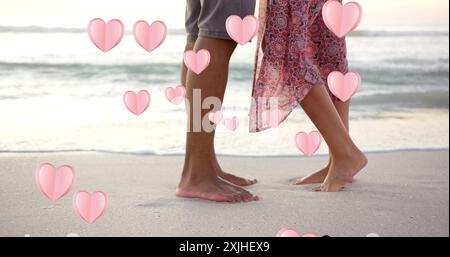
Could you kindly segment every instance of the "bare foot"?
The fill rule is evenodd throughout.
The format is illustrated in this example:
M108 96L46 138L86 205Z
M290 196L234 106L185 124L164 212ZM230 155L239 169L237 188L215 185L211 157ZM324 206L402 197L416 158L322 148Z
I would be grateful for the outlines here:
M223 171L220 171L217 173L219 177L235 185L240 186L249 186L254 184L258 182L257 181L256 179L247 179L233 175L234 174L227 173Z
M217 160L215 158L213 165L214 169L218 172L216 172L219 177L235 185L240 186L249 186L254 184L258 182L257 181L256 179L248 179L237 176L230 173L224 172L220 166Z
M327 176L322 184L319 189L314 191L329 192L336 192L341 190L347 183L351 183L354 177L358 172L364 168L368 161L366 156L361 152L352 155L348 158L339 160L333 159Z
M328 165L320 170L305 177L294 180L292 184L295 185L302 185L311 184L322 183L325 179L328 174L328 172L330 164L328 164Z
M259 200L258 196L254 195L248 191L227 181L225 181L226 183L226 187L230 189L237 194L241 196L241 200L244 202L256 201Z
M323 183L328 174L330 164L327 164L327 166L323 168L316 172L302 178L294 179L292 183L294 185L301 185L314 184ZM351 183L353 182L353 178L352 178L347 182Z
M190 180L182 180L176 190L176 196L180 197L193 198L199 198L201 199L219 202L245 202L257 200L257 197L245 190L231 184L227 182L216 176L211 177L199 179L195 181Z

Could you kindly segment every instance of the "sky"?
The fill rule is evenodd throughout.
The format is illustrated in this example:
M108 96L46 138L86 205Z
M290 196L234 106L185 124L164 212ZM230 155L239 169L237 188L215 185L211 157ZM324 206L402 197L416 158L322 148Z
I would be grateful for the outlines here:
M182 28L184 24L184 16L185 0L129 0L125 1L111 0L0 0L0 26L11 26L40 25L56 27L81 27L85 24L79 24L81 20L90 19L94 17L100 17L105 19L116 18L133 21L137 19L156 20L163 20L171 28ZM448 25L449 13L449 0L356 0L363 6L364 14L361 26L394 25Z

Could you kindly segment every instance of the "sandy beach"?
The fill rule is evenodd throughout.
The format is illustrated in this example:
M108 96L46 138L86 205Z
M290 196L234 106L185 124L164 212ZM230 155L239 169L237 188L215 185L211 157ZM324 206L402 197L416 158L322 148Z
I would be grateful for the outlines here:
M312 186L301 187L288 185L290 179L307 173L322 166L326 160L325 156L307 157L239 157L223 156L219 157L224 169L245 176L258 178L260 182L249 189L260 196L261 201L253 203L231 204L215 203L198 200L175 198L174 192L183 162L183 156L160 156L81 152L55 153L0 153L0 236L65 236L71 232L81 236L274 236L281 227L291 227L302 233L311 232L335 237L342 236L365 236L371 232L383 236L449 236L449 150L420 150L377 153L369 153L369 164L352 185L348 186L341 193L317 193L311 191ZM77 180L72 192L54 204L40 193L34 181L34 170L42 161L56 165L71 164L77 172ZM109 195L109 207L104 216L92 224L85 223L73 211L71 199L77 190L104 191Z

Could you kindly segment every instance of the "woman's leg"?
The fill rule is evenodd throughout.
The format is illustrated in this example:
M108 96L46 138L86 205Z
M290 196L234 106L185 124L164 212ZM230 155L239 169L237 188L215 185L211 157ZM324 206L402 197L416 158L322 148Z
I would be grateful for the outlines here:
M363 153L359 150L350 137L345 125L334 106L324 85L315 85L310 91L306 97L300 103L302 107L307 114L318 129L326 142L329 148L331 158L331 162L328 173L321 187L321 191L339 191L347 183L351 180L353 176L363 168L367 164L367 159Z
M214 149L214 130L211 132L204 131L202 127L199 132L193 132L194 120L193 115L194 111L200 112L202 118L211 110L194 110L193 97L193 89L201 89L201 101L206 98L212 96L219 98L221 103L223 98L227 81L229 60L235 48L236 44L230 40L225 40L199 37L193 47L194 50L207 49L211 55L211 61L207 69L199 75L194 74L183 67L187 74L181 78L186 87L186 97L189 103L188 108L188 116L190 127L187 136L185 161L181 180L177 189L177 196L184 197L193 197L216 201L228 201L232 202L241 201L250 201L256 199L253 195L241 188L229 183L218 176L219 171ZM192 47L192 44L185 47L187 48Z
M301 185L321 183L323 182L328 174L328 171L331 164L332 159L330 151L329 152L329 157L327 165L318 171L311 174L305 177L294 180L293 184L296 185ZM334 103L334 105L343 123L347 130L348 133L349 131L349 110L350 100L349 100L345 102L339 101Z

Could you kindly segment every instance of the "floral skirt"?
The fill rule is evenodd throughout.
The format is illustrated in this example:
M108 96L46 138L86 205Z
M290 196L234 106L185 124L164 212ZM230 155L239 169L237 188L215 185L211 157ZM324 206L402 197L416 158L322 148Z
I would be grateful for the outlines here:
M251 110L250 111L250 132L258 132L273 127L273 122L269 121L268 113L277 112L278 123L282 122L307 94L312 87L319 84L327 85L327 76L333 71L348 72L348 66L345 39L338 38L325 26L322 16L322 7L327 0L260 0L259 19L260 23L255 63ZM339 101L336 97L329 93L333 101Z

